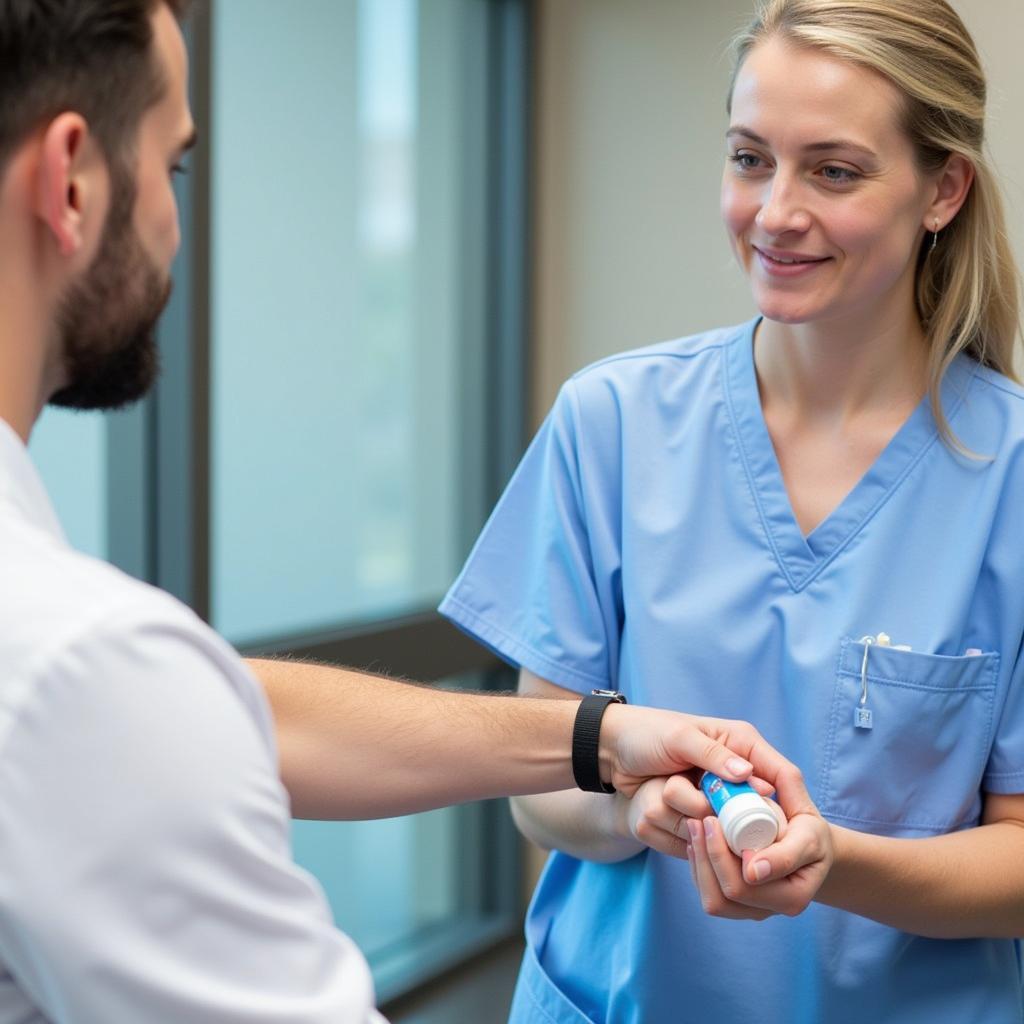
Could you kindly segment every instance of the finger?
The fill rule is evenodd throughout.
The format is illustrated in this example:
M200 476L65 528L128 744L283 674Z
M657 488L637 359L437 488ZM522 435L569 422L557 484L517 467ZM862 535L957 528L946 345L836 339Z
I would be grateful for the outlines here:
M764 885L790 876L801 869L821 862L824 854L821 829L828 827L819 820L809 821L807 816L802 815L790 821L785 835L767 848L752 855L745 864L744 876L753 885Z
M716 818L712 816L702 822L688 821L691 835L690 860L703 909L709 915L733 919L763 920L770 915L769 911L730 900L723 891L711 862L707 830L711 831L710 843L715 844L716 836L721 839L721 831ZM726 846L726 852L729 857L733 856Z
M768 880L771 870L770 862L763 857L758 858L756 851L744 850L742 856L742 874L748 884L755 886ZM757 864L753 863L757 858Z
M665 831L688 842L688 832L686 822L692 816L681 813L662 803L659 807L650 809L644 816L644 821L652 827Z
M689 859L690 852L686 827L682 825L682 834L660 828L653 825L646 819L638 824L634 834L648 847L660 853L679 859Z
M752 764L754 773L769 784L778 788L778 776L796 767L770 744L764 738L750 723L736 720L702 719L704 725L732 750Z
M745 851L741 861L733 854L726 841L718 819L706 819L705 823L705 847L708 861L715 874L718 886L724 898L728 901L729 913L720 915L735 918L764 920L780 912L780 908L773 899L764 899L769 891L748 885L746 879L746 868L753 851ZM788 911L794 900L791 893L785 893L782 904Z
M716 818L709 818L704 821L705 842L704 846L709 866L714 875L723 897L731 902L745 902L744 897L749 896L748 888L743 877L743 864L733 853L726 841L720 824Z
M688 846L689 857L688 857L694 888L703 905L699 880L696 869L696 860L697 854L691 832L691 841Z
M712 812L711 808L705 795L686 774L678 774L667 779L661 794L662 801L667 805L666 812L671 811L689 818L701 818Z
M776 791L774 786L770 782L755 775L753 775L746 780L762 797L771 797Z
M687 819L686 823L690 837L690 860L695 886L700 897L703 909L706 913L710 913L710 907L713 902L717 886L713 881L713 874L707 870L704 832L702 822L695 819Z
M788 828L788 821L785 814L777 801L770 799L766 799L766 802L778 821L778 833L776 838L776 842L784 836Z
M774 778L777 791L777 799L788 820L802 813L818 814L816 808L805 785L802 772L795 764L787 763Z
M664 812L665 804L661 797L666 781L663 777L648 780L640 786L632 797L628 798L626 809L628 828L635 838L642 842L646 842L646 836L659 822L654 819L658 812Z
M687 764L713 773L730 781L745 781L754 768L750 761L722 742L717 734L722 730L706 724L712 720L690 719L681 724L665 741L669 755L681 765Z
M686 823L687 817L667 805L662 798L665 780L652 780L644 785L632 802L630 821L630 828L635 838L654 849L675 857L688 858L688 849L680 849L680 843L685 847L690 839Z

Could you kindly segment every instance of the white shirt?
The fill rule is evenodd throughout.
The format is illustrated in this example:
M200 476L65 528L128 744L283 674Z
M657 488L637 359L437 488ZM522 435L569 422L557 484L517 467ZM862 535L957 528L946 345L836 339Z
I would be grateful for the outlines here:
M69 547L26 449L8 425L0 420L0 1024L164 1024L245 1024L367 1024L378 1021L368 966L352 942L334 928L322 889L290 857L288 798L279 780L271 718L263 692L235 652L175 599Z

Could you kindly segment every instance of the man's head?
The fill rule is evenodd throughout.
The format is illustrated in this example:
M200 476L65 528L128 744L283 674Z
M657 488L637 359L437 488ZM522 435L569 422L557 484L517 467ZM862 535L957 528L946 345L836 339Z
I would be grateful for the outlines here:
M179 239L171 176L194 135L187 101L185 48L176 19L182 15L188 0L0 0L0 182L26 146L37 152L34 192L38 222L55 254L59 284L50 338L54 403L79 408L113 408L144 394L156 373L155 323L169 295L169 270Z

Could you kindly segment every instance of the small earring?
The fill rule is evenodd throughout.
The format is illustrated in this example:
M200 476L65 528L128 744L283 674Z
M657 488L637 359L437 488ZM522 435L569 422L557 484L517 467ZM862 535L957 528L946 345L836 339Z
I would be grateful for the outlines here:
M939 220L935 218L933 226L933 236L931 245L929 251L929 256L935 249L937 244L939 227Z

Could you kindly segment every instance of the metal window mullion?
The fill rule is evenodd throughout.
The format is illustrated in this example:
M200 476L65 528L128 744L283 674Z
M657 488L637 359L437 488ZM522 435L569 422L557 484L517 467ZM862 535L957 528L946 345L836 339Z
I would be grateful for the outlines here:
M529 191L530 139L529 119L531 42L530 27L531 8L527 0L495 0L491 30L492 74L489 122L492 126L489 181L492 187L488 205L492 219L488 232L490 248L489 311L490 366L488 375L491 449L489 487L491 504L498 499L522 455L526 440L526 391L529 317L528 262L530 196Z
M210 516L209 497L210 407L210 306L211 230L210 221L212 106L210 99L213 0L198 5L185 28L191 67L191 104L199 141L189 160L189 175L178 180L177 191L182 238L175 270L175 288L161 327L163 371L155 396L155 419L153 493L153 581L189 605L205 620L210 617Z
M488 297L488 425L489 450L487 482L489 505L497 501L521 458L526 442L526 396L529 308L528 280L530 127L529 118L532 5L526 0L493 0L490 30L490 85L488 93L489 154ZM481 845L482 910L510 922L509 935L517 933L520 908L519 884L522 868L522 842L512 821L507 801L494 799L481 806L483 841ZM488 689L509 689L515 686L515 673L501 664L488 673Z

